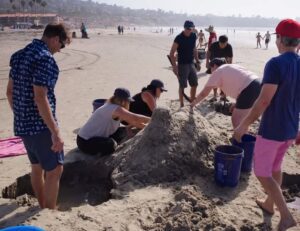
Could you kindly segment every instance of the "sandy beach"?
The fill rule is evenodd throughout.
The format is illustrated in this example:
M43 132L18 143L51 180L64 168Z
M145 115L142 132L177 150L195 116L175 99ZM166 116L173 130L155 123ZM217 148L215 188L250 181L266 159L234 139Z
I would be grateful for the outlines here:
M60 70L60 74L56 89L57 105L57 116L65 144L66 163L70 163L86 157L76 150L76 133L92 113L92 100L99 98L109 98L116 87L127 87L133 95L138 92L154 78L160 78L169 92L162 94L159 104L162 108L153 120L154 124L120 147L113 156L98 159L87 157L88 163L97 163L101 166L108 166L113 170L111 174L112 190L108 193L109 200L103 203L85 200L81 204L75 194L85 194L82 190L77 191L67 184L62 187L65 191L62 197L69 199L67 204L62 203L60 211L40 210L36 201L30 198L8 199L0 197L0 228L21 224L36 225L48 231L61 230L167 230L275 230L279 217L278 210L272 218L265 214L255 205L255 198L264 196L263 190L253 174L242 174L239 185L235 188L224 188L215 186L212 173L213 148L217 145L227 143L232 134L230 117L217 113L205 102L198 107L193 117L193 124L189 119L189 106L179 110L178 93L178 84L166 56L178 31L171 36L166 33L152 33L150 29L139 31L126 30L124 35L118 35L116 29L94 29L88 31L90 39L73 39L72 43L55 56ZM0 33L0 138L13 137L13 117L5 95L9 71L10 56L17 50L22 48L34 38L41 38L41 32L29 31L24 32L6 31ZM256 49L255 32L243 33L228 33L229 41L234 51L233 63L237 63L262 76L265 63L277 53L273 39L268 49ZM0 159L0 190L14 183L18 177L29 173L30 165L26 155ZM299 180L300 157L296 146L289 150L284 162L283 171ZM162 160L173 157L182 163L181 174L169 176L166 172L155 177L155 169L163 169ZM171 121L169 139L162 137L156 139L151 128L159 132L167 124L162 122L165 114L170 115ZM202 89L208 77L205 73L205 61L199 74L199 83L198 92ZM289 230L293 231L300 230L300 208L291 210L299 226ZM291 193L292 182L286 189L287 196L300 196L299 187L294 188L295 194ZM78 169L75 165L69 168L80 174L90 167L79 165ZM146 158L151 154L151 144L160 156L153 154L153 163ZM189 172L187 163L192 163L199 158L199 168L192 166ZM206 143L201 139L206 133L210 142ZM176 141L172 140L172 135L180 137ZM196 152L202 151L207 155L203 156ZM135 162L141 169L129 163ZM188 128L180 129L186 123ZM145 141L145 137L151 138L149 142ZM78 178L75 184L81 184ZM167 144L169 149L162 148ZM191 144L195 139L195 147ZM172 172L172 167L167 169ZM142 175L145 181L141 180Z

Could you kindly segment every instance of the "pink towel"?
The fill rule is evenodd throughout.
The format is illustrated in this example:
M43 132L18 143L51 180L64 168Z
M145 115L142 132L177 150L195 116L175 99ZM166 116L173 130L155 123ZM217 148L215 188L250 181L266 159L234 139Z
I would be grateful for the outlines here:
M0 158L9 157L15 156L22 155L26 154L27 152L25 148L21 138L17 137L11 137L13 138L9 138L0 140Z

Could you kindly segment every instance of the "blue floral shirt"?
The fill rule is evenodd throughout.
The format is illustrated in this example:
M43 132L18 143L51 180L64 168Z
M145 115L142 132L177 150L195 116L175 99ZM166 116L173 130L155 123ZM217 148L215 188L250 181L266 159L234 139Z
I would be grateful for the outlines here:
M48 129L39 113L37 106L34 100L34 94L33 85L45 87L48 89L47 95L51 110L56 121L55 111L56 107L56 101L54 93L54 89L59 73L59 69L53 57L46 44L42 40L34 39L29 45L13 54L10 61L10 66L11 68L9 76L13 81L13 101L14 123L14 131L16 136L25 136L38 134L47 129Z

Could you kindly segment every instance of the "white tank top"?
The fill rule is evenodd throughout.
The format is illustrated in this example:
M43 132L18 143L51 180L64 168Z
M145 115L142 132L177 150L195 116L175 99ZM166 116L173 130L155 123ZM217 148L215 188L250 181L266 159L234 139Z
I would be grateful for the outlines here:
M92 115L83 127L81 127L78 133L78 135L82 138L87 140L94 137L108 137L114 133L116 132L120 125L120 121L118 120L114 120L112 117L113 112L120 106L115 104L107 103L101 107L94 111Z

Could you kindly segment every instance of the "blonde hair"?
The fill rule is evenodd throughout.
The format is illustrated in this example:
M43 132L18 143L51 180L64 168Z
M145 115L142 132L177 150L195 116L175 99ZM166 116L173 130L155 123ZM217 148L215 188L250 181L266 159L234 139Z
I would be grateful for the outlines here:
M108 99L108 101L109 103L118 105L128 110L129 110L129 108L130 102L127 100L121 99L115 96L112 96L112 97Z

